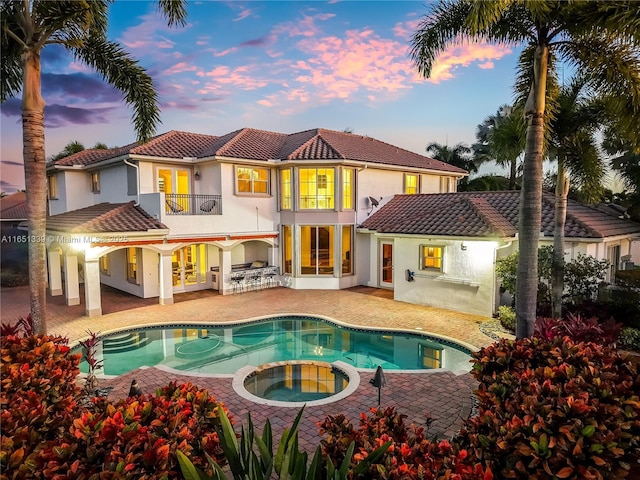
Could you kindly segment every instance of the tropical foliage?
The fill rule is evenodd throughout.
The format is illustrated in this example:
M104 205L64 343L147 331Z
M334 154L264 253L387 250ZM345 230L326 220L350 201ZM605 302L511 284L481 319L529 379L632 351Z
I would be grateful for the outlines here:
M46 158L44 146L44 114L45 100L41 94L41 68L40 55L46 46L54 44L62 45L79 61L94 69L109 83L124 94L125 102L134 109L133 124L139 140L143 141L151 136L159 120L158 99L152 79L140 65L126 53L118 43L108 40L107 35L109 0L86 0L68 1L36 0L30 1L8 0L0 3L0 11L2 24L0 94L1 101L22 95L23 150L28 211L27 217L30 237L44 238L46 233ZM29 276L31 313L37 333L46 333L46 255L44 242L29 242ZM159 9L171 25L184 24L186 15L185 0L158 0Z
M632 1L559 2L552 0L529 2L510 0L498 2L478 2L458 0L438 2L422 20L412 39L412 57L420 73L428 78L439 54L451 45L471 41L490 41L522 46L515 86L518 97L516 104L523 103L527 127L522 184L522 195L519 231L519 257L516 294L517 336L521 338L532 335L536 316L537 266L538 240L541 228L542 170L548 126L553 111L547 109L548 87L554 84L558 66L564 62L591 77L598 90L606 92L619 119L617 126L624 138L634 138L634 144L638 145L637 117L640 110L640 91L637 87L640 70L640 59L636 54L640 41L639 4Z
M482 123L478 125L476 132L477 142L472 147L476 164L492 162L509 169L509 179L508 190L516 190L516 181L519 168L518 162L524 151L525 143L526 124L524 120L522 109L507 105L502 105L496 113L485 118Z
M608 347L556 336L551 339L532 338L515 341L503 340L474 354L473 374L480 383L477 393L479 404L478 415L470 419L459 440L475 456L502 478L527 479L557 478L562 479L619 479L629 477L632 466L638 459L640 432L640 378L631 364Z

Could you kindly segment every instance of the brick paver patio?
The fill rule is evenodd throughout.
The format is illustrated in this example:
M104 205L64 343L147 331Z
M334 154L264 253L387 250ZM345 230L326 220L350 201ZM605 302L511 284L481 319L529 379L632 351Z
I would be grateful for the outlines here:
M49 331L68 336L73 343L86 336L86 330L106 332L132 326L182 322L223 323L277 314L307 314L325 316L348 324L388 328L417 329L459 340L476 347L487 345L493 341L478 330L478 325L488 318L394 301L387 292L365 287L343 290L296 290L277 288L224 297L208 291L176 295L174 305L159 306L156 299L139 299L106 287L102 289L103 316L95 318L84 317L84 305L66 307L63 297L48 298ZM428 418L433 418L428 434L449 437L456 433L471 410L474 381L469 374L458 375L447 371L433 371L425 373L393 373L386 371L387 386L382 389L382 407L393 406L408 417L406 422L425 426ZM260 430L266 418L270 418L277 440L283 428L290 425L297 412L297 408L259 405L241 397L232 389L232 378L204 376L195 377L151 367L139 369L114 379L100 381L102 386L114 386L110 395L113 399L126 397L132 378L136 379L146 394L171 381L189 381L208 390L219 400L224 402L238 421L245 421L247 412L251 412L252 419ZM360 372L361 382L357 390L347 398L319 406L307 406L300 427L301 447L311 451L320 442L316 423L330 414L344 413L354 424L358 423L360 414L377 405L377 389L369 385L372 372ZM28 287L1 290L1 318L4 323L28 314Z

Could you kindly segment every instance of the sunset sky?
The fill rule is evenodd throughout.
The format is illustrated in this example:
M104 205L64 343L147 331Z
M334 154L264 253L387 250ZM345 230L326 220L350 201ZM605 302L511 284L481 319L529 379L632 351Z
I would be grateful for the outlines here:
M162 122L156 133L176 130L219 135L244 127L291 133L317 127L354 131L422 154L429 143L473 143L477 124L503 104L511 102L518 48L503 45L471 44L449 49L439 58L430 79L421 79L408 58L408 41L418 22L428 11L424 1L384 1L190 2L188 26L170 29L155 10L155 2L119 1L111 7L109 38L120 42L152 74L160 96ZM101 141L111 147L125 145L135 140L129 109L123 104L121 95L83 64L76 63L63 47L47 46L42 54L42 79L45 108L47 158L61 151L68 142L78 140L88 148ZM10 192L24 187L19 97L1 105L1 191Z

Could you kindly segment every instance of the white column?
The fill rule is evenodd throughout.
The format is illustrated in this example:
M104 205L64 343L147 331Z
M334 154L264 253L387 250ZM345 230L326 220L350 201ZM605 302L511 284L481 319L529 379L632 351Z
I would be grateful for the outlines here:
M60 253L56 247L55 249L48 251L48 265L49 287L50 296L58 296L63 294L62 284L61 265Z
M80 304L78 268L77 256L65 251L64 256L65 291L66 304L70 306Z
M91 317L102 316L101 299L100 276L98 259L86 259L84 266L85 306L85 311L87 316Z
M174 303L173 294L172 269L172 252L163 252L160 254L159 283L159 301L160 305L170 305Z
M221 249L219 251L219 272L220 276L219 283L219 292L223 295L232 294L232 287L230 281L230 277L232 265L231 254L231 250Z

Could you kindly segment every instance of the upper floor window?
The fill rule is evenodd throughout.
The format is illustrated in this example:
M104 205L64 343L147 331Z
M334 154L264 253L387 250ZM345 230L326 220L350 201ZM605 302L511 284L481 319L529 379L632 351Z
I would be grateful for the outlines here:
M99 193L100 191L100 176L99 172L92 172L91 175L91 191L95 193Z
M428 270L442 272L443 270L443 259L444 247L438 246L422 245L420 248L420 255L421 261L420 268L423 270Z
M269 193L269 170L264 168L246 167L242 167L238 166L236 170L236 193L267 194Z
M455 187L456 181L454 177L451 177L444 176L440 177L440 192L443 193L448 193L455 192Z
M300 209L334 209L335 183L335 173L334 168L301 168L299 171L299 187Z
M291 169L283 169L280 173L280 197L281 209L286 210L292 210L292 188Z
M353 209L354 207L354 169L350 168L343 168L342 173L342 208L346 210Z
M47 178L48 198L51 199L56 199L58 198L57 191L57 176L55 175L49 175Z
M404 179L404 194L415 194L420 193L420 176L416 174L412 174L406 173Z

